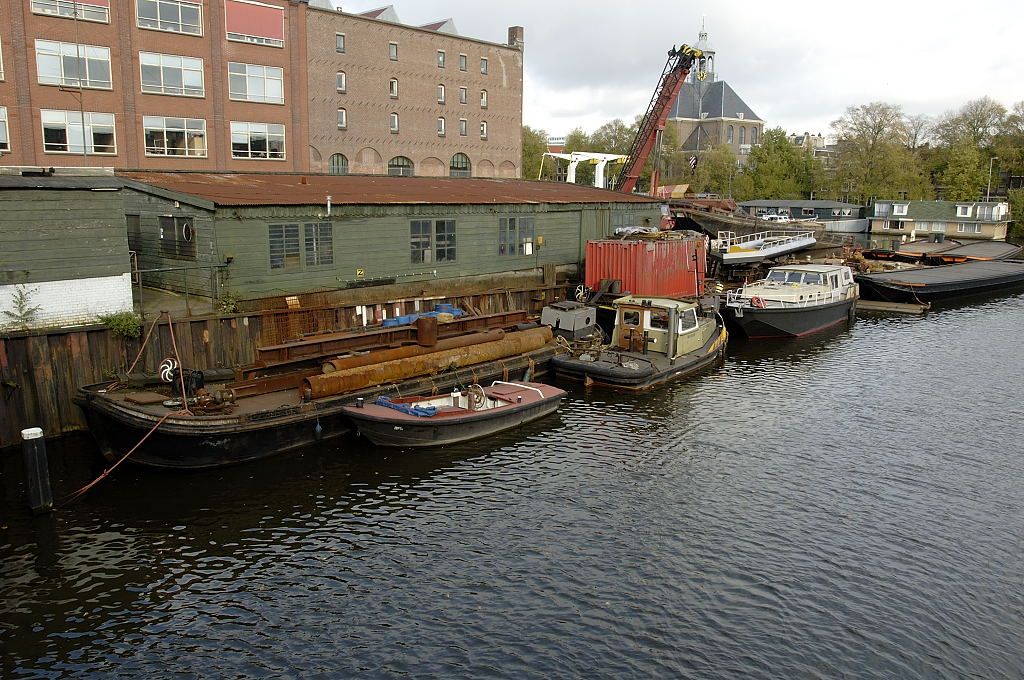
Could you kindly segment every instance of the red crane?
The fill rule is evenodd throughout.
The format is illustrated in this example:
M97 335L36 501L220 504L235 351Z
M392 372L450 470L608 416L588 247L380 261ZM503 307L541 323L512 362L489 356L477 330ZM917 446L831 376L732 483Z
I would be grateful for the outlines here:
M698 63L698 78L702 80L706 77L705 70L705 58L701 50L683 44L678 50L674 46L668 53L668 59L644 117L641 122L624 166L616 179L613 189L617 191L632 193L642 170L653 148L663 132L668 113L695 61ZM656 190L659 171L655 167L651 177L651 194Z

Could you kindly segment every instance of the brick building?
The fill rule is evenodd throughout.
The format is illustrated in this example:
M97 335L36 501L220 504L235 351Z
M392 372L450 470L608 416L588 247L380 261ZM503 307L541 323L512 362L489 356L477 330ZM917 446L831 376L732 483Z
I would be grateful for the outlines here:
M423 27L402 26L391 7L359 15L333 10L328 0L7 0L0 9L0 164L19 166L101 166L121 168L254 172L314 172L518 177L521 163L522 28L510 28L507 46L458 36L450 19Z

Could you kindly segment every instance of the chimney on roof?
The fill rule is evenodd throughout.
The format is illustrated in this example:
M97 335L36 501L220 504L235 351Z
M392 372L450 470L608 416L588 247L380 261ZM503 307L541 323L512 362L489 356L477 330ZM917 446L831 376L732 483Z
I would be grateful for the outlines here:
M512 26L508 28L508 45L513 48L522 50L524 46L524 28L521 26Z

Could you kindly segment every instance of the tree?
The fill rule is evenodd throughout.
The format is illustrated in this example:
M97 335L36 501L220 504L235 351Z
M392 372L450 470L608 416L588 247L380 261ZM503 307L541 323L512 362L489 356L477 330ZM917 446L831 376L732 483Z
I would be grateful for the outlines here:
M932 130L933 122L929 116L921 114L910 116L906 116L904 120L904 126L906 133L904 144L908 149L915 150L927 143Z
M801 189L799 181L801 166L799 151L789 140L784 130L778 127L764 131L759 144L753 147L747 163L753 195L758 198L787 199L796 199L801 197Z
M1014 175L1024 174L1024 101L1019 101L1014 104L1011 110L1001 123L992 143L992 152L998 157L997 168L1001 171L1007 171Z
M839 151L837 180L852 187L851 193L864 201L876 196L895 197L898 192L906 190L899 186L900 164L906 160L906 154L900 153L907 137L906 125L900 107L882 102L874 102L864 105L847 107L845 114L831 124L838 141Z
M1010 206L1010 215L1014 217L1008 237L1018 239L1024 235L1024 189L1010 189L1008 192L1008 198Z
M721 196L730 196L732 192L732 183L737 173L737 166L736 159L731 147L725 144L707 146L699 155L698 165L692 177L690 190L695 193L709 193Z
M941 175L941 183L945 189L945 198L952 201L975 200L979 197L979 187L985 182L984 171L981 167L980 156L977 147L965 138L947 151L946 166Z
M613 154L628 154L636 133L636 125L630 126L626 125L622 119L616 119L597 128L589 137L590 151Z
M957 112L947 112L936 123L934 129L935 135L941 146L952 147L961 141L967 141L977 148L987 147L991 144L993 136L997 133L1007 113L1005 107L988 97L968 101Z
M534 129L528 126L524 125L522 129L522 175L524 179L533 179L539 176L544 158L543 154L547 151L547 134L544 130Z

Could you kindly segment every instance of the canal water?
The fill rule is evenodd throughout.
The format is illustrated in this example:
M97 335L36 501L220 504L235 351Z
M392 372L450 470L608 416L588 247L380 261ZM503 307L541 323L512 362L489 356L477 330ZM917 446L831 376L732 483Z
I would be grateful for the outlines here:
M1024 452L1020 427L1024 398L1024 295L940 309L923 317L863 316L851 328L792 342L733 344L724 368L640 396L574 387L559 415L508 434L431 453L383 452L349 442L231 469L197 474L162 474L122 467L74 506L47 518L28 517L18 454L3 457L3 513L0 535L0 649L3 677L182 677L763 678L1024 677ZM69 493L103 468L87 440L50 447L58 493Z

